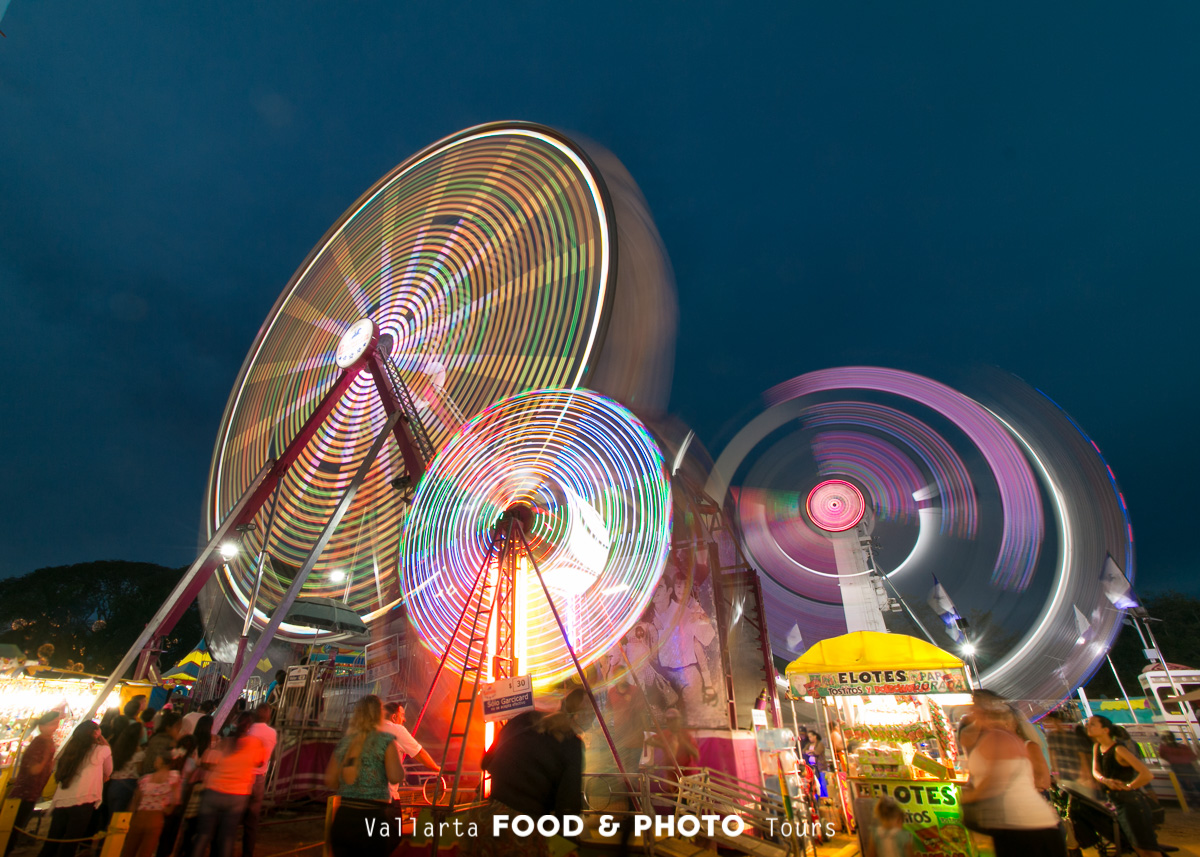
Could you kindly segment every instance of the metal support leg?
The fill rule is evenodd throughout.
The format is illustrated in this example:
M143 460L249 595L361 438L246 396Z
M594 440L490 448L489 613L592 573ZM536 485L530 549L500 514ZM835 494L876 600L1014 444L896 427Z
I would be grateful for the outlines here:
M214 713L214 730L219 729L229 714L256 665L262 658L279 627L340 522L354 499L358 490L396 423L401 418L401 412L395 411L390 414L384 426L368 451L309 555L278 604L251 651L234 675L218 709Z

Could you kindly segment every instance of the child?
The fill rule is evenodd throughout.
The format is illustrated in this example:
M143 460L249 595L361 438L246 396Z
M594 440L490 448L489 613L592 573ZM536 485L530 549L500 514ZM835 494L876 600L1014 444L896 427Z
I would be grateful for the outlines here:
M133 814L121 857L151 857L155 854L166 817L180 800L180 773L173 768L171 754L160 754L154 758L154 771L140 778L137 789L130 806Z
M913 857L914 852L912 834L904 828L905 814L895 799L889 796L884 796L878 799L874 809L875 825L871 828L866 857Z

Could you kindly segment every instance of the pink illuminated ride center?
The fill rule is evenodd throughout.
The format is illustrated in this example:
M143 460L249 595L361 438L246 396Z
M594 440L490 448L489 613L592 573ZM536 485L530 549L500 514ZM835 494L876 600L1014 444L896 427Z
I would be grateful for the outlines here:
M806 509L810 519L817 527L828 532L838 533L852 529L863 519L866 505L862 493L851 483L841 480L827 480L814 487L806 499Z

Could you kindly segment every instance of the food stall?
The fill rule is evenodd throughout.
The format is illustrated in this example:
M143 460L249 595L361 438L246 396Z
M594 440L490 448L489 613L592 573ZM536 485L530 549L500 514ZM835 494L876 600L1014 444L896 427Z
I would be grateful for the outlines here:
M855 817L861 832L871 826L870 814L877 798L890 794L904 811L918 851L927 855L975 855L979 852L962 822L958 794L965 777L957 758L953 732L946 709L970 703L970 683L962 660L922 640L898 634L857 632L819 642L786 668L792 695L815 701L832 728L840 729L847 752L835 755L837 783L844 807Z

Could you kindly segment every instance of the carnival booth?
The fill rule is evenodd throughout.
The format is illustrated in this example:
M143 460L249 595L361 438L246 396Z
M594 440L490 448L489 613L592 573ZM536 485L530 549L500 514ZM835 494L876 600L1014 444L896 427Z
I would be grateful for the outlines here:
M970 682L962 660L922 640L898 634L859 631L817 643L786 669L792 695L815 701L828 720L829 731L840 730L846 751L835 753L836 778L844 809L855 819L861 832L871 826L870 814L878 797L890 794L906 813L906 824L922 854L973 855L978 853L966 828L962 824L958 793L967 776L958 762L955 743L946 708L970 703Z
M55 742L61 747L80 720L90 709L98 694L103 690L104 678L85 674L75 674L43 667L32 667L19 672L0 677L0 795L15 768L21 748L35 735L35 719L52 708L60 711L64 717L55 735ZM119 692L113 692L106 700L103 707L117 704Z

